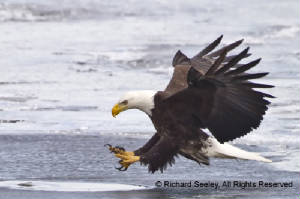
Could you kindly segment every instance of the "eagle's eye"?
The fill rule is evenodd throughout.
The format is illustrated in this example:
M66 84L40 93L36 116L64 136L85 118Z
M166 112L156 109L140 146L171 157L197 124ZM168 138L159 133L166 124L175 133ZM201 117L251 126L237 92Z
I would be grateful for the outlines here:
M120 103L122 105L127 105L128 104L128 100L125 100Z

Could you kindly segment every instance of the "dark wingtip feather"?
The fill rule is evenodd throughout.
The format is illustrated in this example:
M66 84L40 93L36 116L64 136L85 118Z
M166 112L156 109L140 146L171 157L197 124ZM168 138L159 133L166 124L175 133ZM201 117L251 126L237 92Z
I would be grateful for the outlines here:
M207 54L217 47L220 43L223 37L223 35L220 36L206 47L200 52L195 56L193 57L196 58L200 58Z
M225 73L225 76L232 75L237 75L246 71L260 63L261 59L260 57L259 59L257 59L241 66L237 68L234 70L229 71Z
M256 64L260 63L260 62L262 59L263 58L259 58L257 59L258 63Z
M227 52L235 48L241 44L244 40L245 39L240 39L242 40L239 40L226 46L225 46L222 48L216 51L211 53L212 54L207 55L210 57L216 57L220 55L223 51L224 50L228 51Z
M244 56L247 55L250 48L249 46L244 50L245 52Z
M274 96L269 94L263 93L264 95L264 97L273 98L277 98ZM274 87L274 86L273 85L273 87Z
M232 49L233 49L238 46L242 43L243 43L244 39L241 39L233 43L232 44Z
M262 84L250 82L242 82L241 85L242 83L244 87L245 86L252 88L271 88L276 87L272 85Z
M219 44L223 38L223 34L221 35L216 39L216 43L218 43Z
M232 80L235 81L242 81L252 79L256 79L261 78L269 74L268 72L263 72L265 73L260 73L248 74L236 76L232 77Z
M221 41L223 38L223 34L219 36L213 43L216 43L218 45Z
M233 55L226 57L224 60L224 62L228 62L232 59L238 55ZM246 58L252 55L253 54L249 53L245 55L244 58Z
M244 41L244 40L245 39L241 39L236 42L238 46L239 45Z

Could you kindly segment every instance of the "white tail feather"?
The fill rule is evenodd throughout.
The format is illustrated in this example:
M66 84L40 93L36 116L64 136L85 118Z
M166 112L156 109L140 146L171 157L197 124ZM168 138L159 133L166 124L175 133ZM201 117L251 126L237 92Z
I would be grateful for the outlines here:
M236 158L240 159L253 160L265 162L269 162L267 163L273 162L269 159L265 158L261 156L257 153L248 152L231 145L227 143L222 144L218 142L215 138L211 137L209 137L207 141L209 143L209 147L208 147L206 152L206 156L210 157L225 158L231 158L235 159Z

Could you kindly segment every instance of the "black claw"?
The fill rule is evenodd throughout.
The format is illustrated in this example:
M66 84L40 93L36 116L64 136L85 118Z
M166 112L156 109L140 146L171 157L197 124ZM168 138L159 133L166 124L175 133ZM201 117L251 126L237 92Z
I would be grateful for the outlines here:
M122 171L123 166L119 167L116 167L114 168L120 171Z
M126 171L127 169L127 168L122 166L120 170L118 171ZM122 170L122 168L123 168L123 169Z
M115 165L115 169L119 170L123 168L123 166L119 167L116 167Z
M127 169L128 168L122 166L120 167L116 167L114 168L120 171L126 171Z
M127 168L121 165L121 167L116 167L114 168L120 171L125 171L129 168L127 166ZM119 164L121 164L122 160L119 160Z
M107 147L108 145L109 148L113 146L109 144L105 144L104 147Z

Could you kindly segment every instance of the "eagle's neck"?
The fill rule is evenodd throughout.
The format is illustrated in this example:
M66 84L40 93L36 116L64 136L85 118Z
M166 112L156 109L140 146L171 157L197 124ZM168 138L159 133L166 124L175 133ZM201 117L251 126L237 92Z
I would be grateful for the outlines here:
M154 97L157 92L155 91L145 90L143 91L136 91L135 95L136 95L132 103L132 107L130 108L135 108L140 110L146 113L147 115L152 116L152 110L154 107Z

